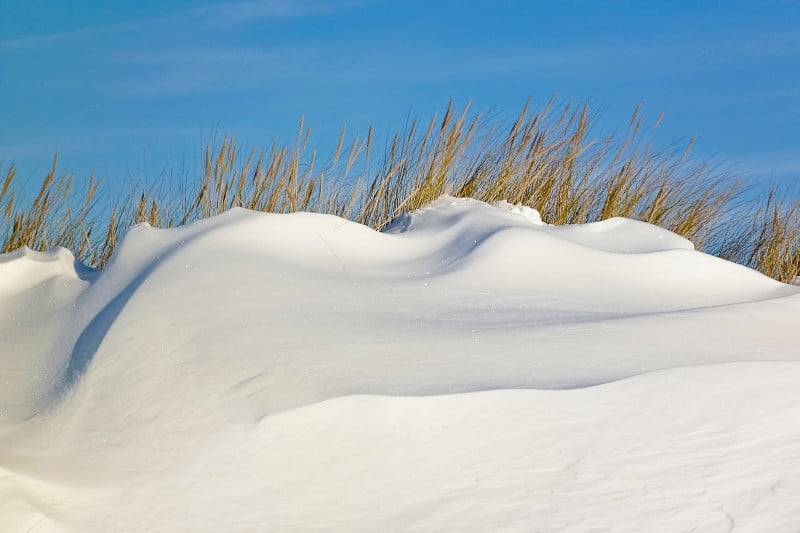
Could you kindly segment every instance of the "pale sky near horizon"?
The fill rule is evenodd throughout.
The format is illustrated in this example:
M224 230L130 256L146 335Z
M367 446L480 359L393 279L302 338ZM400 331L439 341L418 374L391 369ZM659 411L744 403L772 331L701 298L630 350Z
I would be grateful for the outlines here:
M403 127L409 114L425 118L445 107L449 99L511 116L530 96L534 105L542 105L556 91L560 101L590 101L600 111L603 130L623 128L638 101L649 118L666 113L657 138L665 143L699 135L697 154L710 156L755 179L800 180L800 1L671 1L563 1L269 0L202 2L178 0L125 2L4 0L0 10L0 166L15 162L21 176L39 178L58 148L62 167L83 176L93 169L117 184L126 179L155 179L166 164L173 168L195 164L202 145L214 132L235 134L245 144L263 146L292 138L302 115L321 151L332 151L341 125L347 121L349 131L364 133L371 122L379 135Z

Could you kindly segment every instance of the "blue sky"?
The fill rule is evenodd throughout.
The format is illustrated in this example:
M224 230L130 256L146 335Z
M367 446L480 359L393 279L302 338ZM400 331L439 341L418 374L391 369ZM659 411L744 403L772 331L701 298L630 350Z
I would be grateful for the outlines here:
M332 151L341 125L364 133L371 122L379 135L403 126L409 113L425 118L446 106L448 99L511 115L530 96L534 104L545 102L554 91L563 100L591 101L601 112L601 126L608 131L623 128L638 100L650 118L666 113L657 137L665 143L699 134L698 154L712 156L757 179L800 179L800 2L675 1L631 2L570 1L272 0L196 2L177 0L124 2L4 0L0 12L0 164L16 163L22 176L40 176L59 148L62 166L82 175L94 169L113 183L128 179L154 179L165 165L191 167L213 131L235 134L242 142L262 146L293 137L301 114L313 131L313 140L324 151Z

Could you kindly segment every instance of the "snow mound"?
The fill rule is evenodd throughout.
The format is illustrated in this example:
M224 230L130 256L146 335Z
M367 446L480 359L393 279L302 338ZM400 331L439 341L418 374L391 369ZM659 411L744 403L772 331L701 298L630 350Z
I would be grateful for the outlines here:
M76 260L71 252L62 247L39 253L24 247L13 252L0 255L0 348L0 421L27 416L48 402L47 396L52 387L52 381L58 373L54 354L58 351L57 337L66 324L76 297L94 278L96 273Z
M92 270L78 262L69 250L59 247L46 252L37 252L25 246L15 251L0 255L0 298L5 298L29 289L37 285L55 280L67 282L71 280L86 279L92 276Z
M169 231L141 225L130 230L108 267L98 274L80 267L66 250L40 256L24 251L0 258L0 341L0 521L20 530L280 530L471 529L548 530L568 528L725 529L732 523L771 531L794 522L800 489L800 456L794 420L798 414L800 287L778 283L755 272L695 251L689 241L655 226L620 218L577 226L550 226L529 208L445 197L392 223L381 232L332 216L303 213L279 215L236 210Z

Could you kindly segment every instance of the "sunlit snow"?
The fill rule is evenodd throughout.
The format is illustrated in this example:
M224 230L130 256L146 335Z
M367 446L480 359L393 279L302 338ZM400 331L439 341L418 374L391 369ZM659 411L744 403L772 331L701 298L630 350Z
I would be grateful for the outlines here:
M41 254L24 249L0 257L0 531L609 531L796 531L800 524L800 287L778 283L754 271L699 252L687 240L658 227L622 218L576 226L550 226L529 208L444 197L428 207L392 222L382 233L333 216L303 213L282 215L236 210L177 229L133 228L102 273L84 267L64 248Z

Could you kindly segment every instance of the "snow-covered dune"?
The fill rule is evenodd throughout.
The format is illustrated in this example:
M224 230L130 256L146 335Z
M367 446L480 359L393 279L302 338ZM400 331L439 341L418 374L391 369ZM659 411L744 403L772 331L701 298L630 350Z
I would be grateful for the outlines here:
M620 218L579 226L548 226L531 209L446 197L377 231L336 217L313 214L274 215L237 210L181 228L162 230L143 225L131 230L106 269L96 273L77 263L66 249L40 254L24 250L0 257L0 526L11 531L145 531L607 530L794 531L800 527L800 289L699 252L685 239L655 226Z

